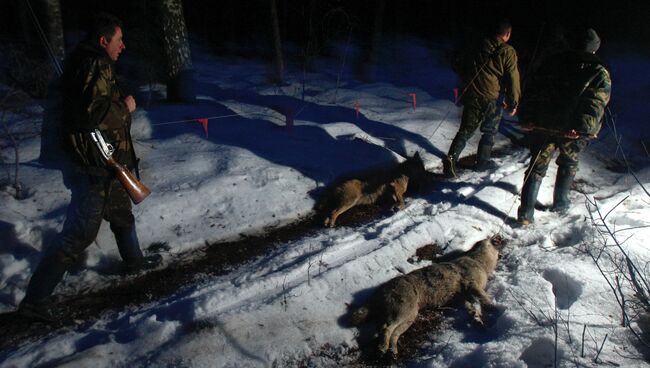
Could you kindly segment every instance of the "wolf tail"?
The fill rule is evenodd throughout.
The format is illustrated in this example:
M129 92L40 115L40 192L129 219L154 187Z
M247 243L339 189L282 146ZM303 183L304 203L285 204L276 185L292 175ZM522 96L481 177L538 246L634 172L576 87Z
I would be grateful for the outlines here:
M353 325L359 325L363 323L368 319L369 315L369 311L368 307L364 306L361 307L353 311L350 316L350 323Z

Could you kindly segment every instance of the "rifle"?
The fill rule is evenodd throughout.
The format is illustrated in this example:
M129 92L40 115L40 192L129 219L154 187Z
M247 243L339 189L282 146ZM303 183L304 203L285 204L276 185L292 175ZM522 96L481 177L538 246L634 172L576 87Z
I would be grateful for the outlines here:
M151 193L150 189L141 182L126 168L115 160L112 156L115 149L110 143L106 143L101 133L98 129L95 129L90 135L93 141L98 147L100 152L106 161L107 166L113 169L118 179L127 192L134 203L137 204L141 202Z
M579 139L596 139L597 135L593 134L589 134L572 130L568 131L548 128L537 126L532 123L522 123L512 120L504 119L502 120L514 126L517 126L521 131L528 132L537 132L542 134L576 140Z
M521 125L521 130L529 132L537 132L548 135L560 137L567 139L571 139L575 140L582 139L594 139L598 137L596 135L579 132L572 130L567 131L552 129L530 125Z

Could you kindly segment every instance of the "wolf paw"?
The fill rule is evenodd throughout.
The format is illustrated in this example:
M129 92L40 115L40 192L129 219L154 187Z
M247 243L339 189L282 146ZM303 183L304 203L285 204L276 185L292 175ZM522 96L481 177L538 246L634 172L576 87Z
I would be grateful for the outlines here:
M500 309L493 305L491 305L486 308L484 312L485 312L483 319L483 321L485 328L488 328L494 325L497 321L499 317L503 314L505 310L504 309Z
M398 356L398 352L396 347L392 347L384 346L382 343L378 348L378 357L379 361L385 364L389 364L394 362L397 361Z
M469 322L477 327L484 327L483 317L480 309L477 308L473 306L475 308L471 309L468 309L470 319L472 320Z
M389 349L389 347L387 345L381 344L378 347L378 351L380 355L381 356L385 356Z

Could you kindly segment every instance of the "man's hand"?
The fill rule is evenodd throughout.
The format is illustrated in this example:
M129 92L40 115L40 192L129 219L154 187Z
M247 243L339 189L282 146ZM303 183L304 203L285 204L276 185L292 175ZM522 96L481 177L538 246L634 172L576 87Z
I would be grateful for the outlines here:
M580 134L574 129L571 129L565 133L565 138L572 139L576 139L580 138Z
M136 103L134 98L132 98L134 97L130 95L126 97L125 96L124 101L125 103L129 112L131 113L135 111L136 109Z
M515 107L511 109L506 101L502 101L502 106L505 111L508 111L509 116L513 116L516 115L517 111L517 107Z
M526 131L531 131L535 129L535 125L531 123L520 123L521 130Z

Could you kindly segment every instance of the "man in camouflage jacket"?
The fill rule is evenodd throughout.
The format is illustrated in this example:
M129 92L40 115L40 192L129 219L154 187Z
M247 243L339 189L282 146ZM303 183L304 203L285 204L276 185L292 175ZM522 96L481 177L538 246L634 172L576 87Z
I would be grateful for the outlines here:
M477 151L476 170L484 170L488 164L500 120L503 106L509 110L511 115L515 115L520 97L520 81L517 63L517 54L513 47L507 44L512 32L512 28L509 22L503 21L497 25L493 36L483 39L478 45L463 54L455 67L460 76L464 85L460 98L464 106L459 130L452 142L447 155L443 160L443 173L448 177L456 177L456 164L467 142L479 126L482 134ZM504 96L502 106L498 106L498 101L502 92Z
M106 164L98 148L91 140L89 132L99 129L105 140L115 147L114 159L131 170L135 167L136 160L130 133L131 114L136 108L133 96L123 96L118 87L115 74L115 64L125 47L122 38L121 22L109 14L100 14L95 20L86 40L76 48L67 60L63 78L64 111L62 125L63 145L75 164L74 172L65 174L71 184L72 198L63 228L54 243L45 250L44 255L32 276L25 297L19 306L19 312L26 317L44 320L53 320L54 316L48 302L49 297L68 269L95 239L103 219L108 220L127 271L154 267L161 262L160 256L144 257L141 251L135 229L135 223L128 194Z
M525 89L520 111L520 121L533 129L530 137L531 161L525 175L517 221L524 225L533 222L534 209L541 182L556 150L560 151L556 161L558 168L554 190L552 210L563 214L568 210L570 203L568 195L578 168L578 155L587 146L588 140L595 137L600 130L606 106L610 99L611 81L609 73L601 60L595 53L600 45L600 40L593 28L574 33L570 50L549 57L531 77Z

